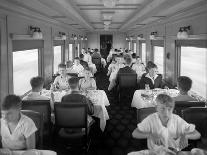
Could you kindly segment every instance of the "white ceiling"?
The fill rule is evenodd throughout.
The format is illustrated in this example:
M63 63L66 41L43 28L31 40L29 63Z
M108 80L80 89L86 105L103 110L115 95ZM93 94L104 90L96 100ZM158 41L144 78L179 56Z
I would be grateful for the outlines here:
M43 15L54 19L64 23L82 31L90 32L97 31L104 31L104 24L103 13L113 12L111 20L111 24L109 26L109 31L117 31L126 32L130 30L138 28L157 20L164 19L176 13L186 9L198 3L202 3L207 2L206 0L118 0L117 4L113 8L109 7L105 7L103 3L104 0L6 0L16 5L26 8Z

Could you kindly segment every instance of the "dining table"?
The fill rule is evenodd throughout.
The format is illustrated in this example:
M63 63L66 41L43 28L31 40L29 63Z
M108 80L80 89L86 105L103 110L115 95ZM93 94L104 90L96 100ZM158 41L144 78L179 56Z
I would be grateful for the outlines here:
M0 155L57 155L57 153L53 151L49 150L39 150L35 149L27 150L17 150L13 151L8 149L0 149Z
M93 116L99 118L100 120L100 128L103 132L106 126L106 122L109 118L109 115L107 110L106 107L110 105L108 98L104 90L86 90L88 91L84 91L80 92L81 94L86 96L86 97L90 99L94 106L94 112ZM66 95L70 93L70 90L66 91L62 90L64 91L54 91L52 92L54 95L54 102L55 102L59 103L64 95ZM51 97L51 91L52 90L44 90L42 94L42 95L46 96ZM53 120L52 120L53 123L55 121ZM55 103L50 103L53 104ZM54 119L54 117L52 118Z

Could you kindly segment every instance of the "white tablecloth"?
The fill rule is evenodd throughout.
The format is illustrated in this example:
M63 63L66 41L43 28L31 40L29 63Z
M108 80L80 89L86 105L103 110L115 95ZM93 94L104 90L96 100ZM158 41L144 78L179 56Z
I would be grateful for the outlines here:
M105 106L109 106L110 104L106 94L104 90L89 90L87 94L85 94L92 102L94 105L94 112L93 116L100 118L100 127L103 132L104 130L106 125L106 121L110 118L109 117L107 110ZM61 102L62 97L67 94L65 91L57 91L52 93L54 93L54 98L55 102ZM44 91L45 96L51 97L50 96L50 91Z
M10 154L15 155L57 155L57 153L53 151L47 150L37 150L33 149L35 150L20 151L10 151L6 153L7 152L3 151L5 149L0 149L0 155L12 155Z
M156 89L154 90L147 90L149 91L143 90L136 90L133 96L133 97L132 101L131 106L136 108L138 109L150 107L154 107L155 105L155 104L154 100L157 95L157 94L162 93L166 93L170 95L172 97L173 97L177 96L178 92L178 90L172 89L167 90L163 89Z

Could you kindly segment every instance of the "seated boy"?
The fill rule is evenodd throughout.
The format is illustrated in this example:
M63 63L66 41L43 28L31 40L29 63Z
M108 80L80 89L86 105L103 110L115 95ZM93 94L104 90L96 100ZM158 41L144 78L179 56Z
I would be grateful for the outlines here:
M30 80L31 88L32 86L32 91L26 96L22 99L24 100L49 100L49 98L45 96L41 95L41 92L43 88L44 83L44 79L42 77L36 76L38 77L34 77Z
M175 101L196 101L196 99L188 95L188 91L190 90L192 85L192 81L189 77L185 76L180 76L179 78L178 76L177 83L178 88L179 92L179 95L174 98Z
M5 148L13 150L17 150L34 149L35 147L35 133L37 129L32 119L22 114L20 110L21 110L21 100L19 96L13 95L9 95L7 96L6 96L2 104L1 111L2 115L1 122L1 130L2 144L3 148Z
M172 113L174 108L174 103L173 99L169 96L165 94L159 94L156 99L157 106L156 107L157 112L150 115L137 125L137 128L133 131L132 136L135 138L143 139L147 138L149 150L145 150L145 153L148 154L152 151L157 152L157 151L172 152L167 148L172 147L170 148L175 148L176 150L180 150L186 147L189 139L195 140L200 138L200 133L195 129L195 125L191 124L189 124L177 115L176 115Z

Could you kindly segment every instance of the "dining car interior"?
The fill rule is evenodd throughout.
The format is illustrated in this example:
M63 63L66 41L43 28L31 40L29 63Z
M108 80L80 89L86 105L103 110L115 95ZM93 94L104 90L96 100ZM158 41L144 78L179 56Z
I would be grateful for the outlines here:
M85 154L92 155L207 155L207 0L0 0L0 147L0 155L81 155Z

